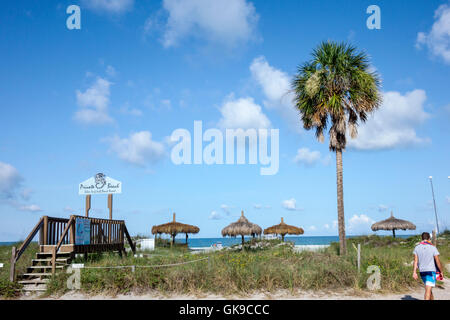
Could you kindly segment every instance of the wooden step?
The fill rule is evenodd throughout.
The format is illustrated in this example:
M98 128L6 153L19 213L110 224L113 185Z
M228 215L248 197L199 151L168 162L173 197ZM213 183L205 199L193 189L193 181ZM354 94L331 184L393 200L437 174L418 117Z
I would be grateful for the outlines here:
M32 259L32 262L50 262L53 260L50 258L47 258L43 259ZM56 258L56 261L59 262L66 262L70 260L70 258L66 257L68 258Z
M31 267L27 267L27 269L52 269L52 266L29 266ZM64 266L58 265L57 266L56 264L55 269L63 269Z
M36 253L37 258L40 259L40 257L52 257L52 252L38 252L40 253ZM57 258L60 257L69 257L73 254L69 252L60 252L56 254Z
M29 285L25 285L22 287L22 291L35 292L43 292L47 290L47 288L46 284L39 284L37 285L31 284Z
M37 279L25 280L18 281L19 284L45 284L49 282L49 279L40 279L41 278Z
M32 277L51 277L52 275L52 273L26 273L21 276Z

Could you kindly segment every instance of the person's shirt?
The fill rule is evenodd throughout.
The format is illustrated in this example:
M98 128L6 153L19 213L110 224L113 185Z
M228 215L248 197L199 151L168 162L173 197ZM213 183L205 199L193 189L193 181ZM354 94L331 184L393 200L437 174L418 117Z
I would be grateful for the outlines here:
M437 249L434 245L424 244L420 244L415 247L415 248L413 252L418 258L418 264L419 272L436 272L435 260L435 256L439 255L439 253Z

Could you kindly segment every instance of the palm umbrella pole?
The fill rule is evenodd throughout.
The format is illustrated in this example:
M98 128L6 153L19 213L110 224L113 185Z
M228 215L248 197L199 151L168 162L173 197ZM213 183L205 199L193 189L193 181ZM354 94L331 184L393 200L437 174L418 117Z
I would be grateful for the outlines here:
M197 227L192 225L184 224L177 222L175 213L173 213L173 221L170 222L165 224L154 226L152 228L152 234L156 234L155 235L159 234L161 235L162 233L170 235L172 238L171 246L175 244L175 238L177 234L180 234L185 233L186 235L186 244L187 242L189 233L195 234L199 232L200 229Z
M415 230L416 226L412 223L408 221L395 218L392 211L391 211L391 215L388 219L375 223L371 226L372 231L384 230L387 231L392 231L394 239L396 237L395 232L397 230Z
M304 230L302 228L289 225L285 224L283 218L281 218L281 223L277 225L272 226L264 230L264 234L273 234L277 235L280 234L282 238L283 243L284 242L286 233L287 234L298 235L304 234Z

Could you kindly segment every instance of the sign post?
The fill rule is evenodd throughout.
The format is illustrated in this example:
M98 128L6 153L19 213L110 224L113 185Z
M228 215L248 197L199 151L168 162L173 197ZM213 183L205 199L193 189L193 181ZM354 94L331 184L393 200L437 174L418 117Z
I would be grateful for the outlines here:
M89 212L91 208L91 195L96 194L108 194L109 219L112 220L113 202L113 194L118 194L122 193L122 182L111 178L102 173L98 173L94 177L90 178L79 184L79 194L87 196L86 197L85 217L89 217Z
M108 199L109 219L112 220L113 214L113 194L118 194L122 193L122 182L111 178L102 173L99 173L89 179L88 179L79 184L79 194L87 196L86 197L85 217L89 217L89 212L91 208L91 195L96 194L108 194ZM90 224L87 226L87 219L77 219L75 231L76 244L89 244L89 240L83 238L84 235L90 234ZM108 228L108 236L109 242L111 242L112 232L111 224Z
M112 220L112 216L113 204L113 194L108 194L108 201L109 215L109 219Z
M91 195L89 194L87 194L86 197L85 214L86 217L89 217L89 213L91 206Z

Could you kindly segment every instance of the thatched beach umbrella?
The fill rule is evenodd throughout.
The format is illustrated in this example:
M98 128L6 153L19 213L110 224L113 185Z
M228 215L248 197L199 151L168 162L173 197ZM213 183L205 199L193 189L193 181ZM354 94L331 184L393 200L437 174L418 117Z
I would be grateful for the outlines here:
M152 228L152 234L170 234L172 237L172 244L176 243L175 242L175 236L179 233L185 233L186 235L186 243L187 245L188 235L189 233L194 234L198 233L200 229L197 227L192 225L184 224L177 222L176 221L176 215L177 214L173 213L173 221L165 224L154 226Z
M393 216L393 212L391 212L391 217L385 220L376 223L371 226L372 231L384 230L391 231L392 229L393 234L394 239L395 237L395 230L415 230L416 226L412 223L408 221L399 219L397 219Z
M281 223L277 225L272 226L264 230L264 234L276 234L276 235L280 234L282 237L282 241L284 241L284 237L286 234L295 235L300 235L304 233L304 230L301 228L285 224L283 218L281 218Z
M261 235L262 231L261 227L255 224L249 222L247 218L244 216L244 212L242 210L241 215L237 222L232 223L223 229L222 230L222 236L236 237L237 235L241 235L242 239L242 245L244 245L244 236L247 235L255 236L256 234Z

